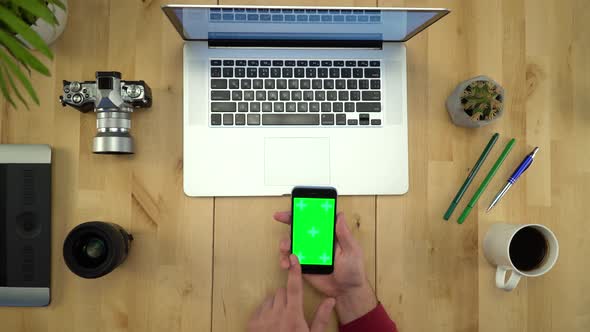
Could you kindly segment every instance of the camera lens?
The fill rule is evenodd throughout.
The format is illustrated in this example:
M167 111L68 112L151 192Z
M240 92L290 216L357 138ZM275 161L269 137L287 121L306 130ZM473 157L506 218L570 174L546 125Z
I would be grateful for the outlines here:
M98 222L88 222L80 225L73 229L67 237L64 243L63 252L65 262L72 272L83 278L96 278L101 277L111 272L117 267L124 262L128 254L130 241L134 238L118 225L112 223Z

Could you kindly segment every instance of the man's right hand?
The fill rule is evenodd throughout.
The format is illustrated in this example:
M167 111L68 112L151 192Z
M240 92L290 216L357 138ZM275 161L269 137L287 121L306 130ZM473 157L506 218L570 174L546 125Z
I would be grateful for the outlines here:
M303 277L315 288L326 296L336 298L336 308L341 324L345 324L363 316L377 306L377 299L367 279L363 261L363 253L361 248L354 238L344 219L344 215L339 212L336 223L336 246L334 262L334 273L327 275L319 275L307 274ZM290 265L289 258L291 251L291 241L289 237L280 240L280 264L283 269L288 269ZM291 212L277 212L274 216L274 220L290 225L292 218Z

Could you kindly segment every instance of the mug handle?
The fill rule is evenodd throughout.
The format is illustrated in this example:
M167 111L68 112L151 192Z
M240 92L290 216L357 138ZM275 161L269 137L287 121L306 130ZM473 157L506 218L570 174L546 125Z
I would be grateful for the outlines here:
M516 287L519 282L521 275L517 272L510 269L506 267L498 266L496 273L496 286L501 289L505 291L511 291ZM505 276L508 271L512 272L510 276L508 281L506 281Z

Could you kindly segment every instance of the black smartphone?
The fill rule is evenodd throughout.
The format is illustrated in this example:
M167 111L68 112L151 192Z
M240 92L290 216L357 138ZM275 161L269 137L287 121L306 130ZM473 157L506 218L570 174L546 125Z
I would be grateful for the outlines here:
M302 272L309 274L331 274L334 268L335 228L337 205L337 192L335 188L329 187L307 187L297 186L292 191L292 216L291 239L291 252L297 256L302 267Z

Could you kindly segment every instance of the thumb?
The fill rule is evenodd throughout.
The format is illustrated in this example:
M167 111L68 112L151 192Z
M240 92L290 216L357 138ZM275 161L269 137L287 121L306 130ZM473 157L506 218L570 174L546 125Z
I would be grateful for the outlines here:
M327 298L317 307L316 313L311 326L310 332L324 332L327 328L330 320L330 316L335 305L335 299L331 298Z
M335 229L338 242L344 251L347 252L354 250L356 242L351 232L346 223L343 212L337 215L336 230Z

